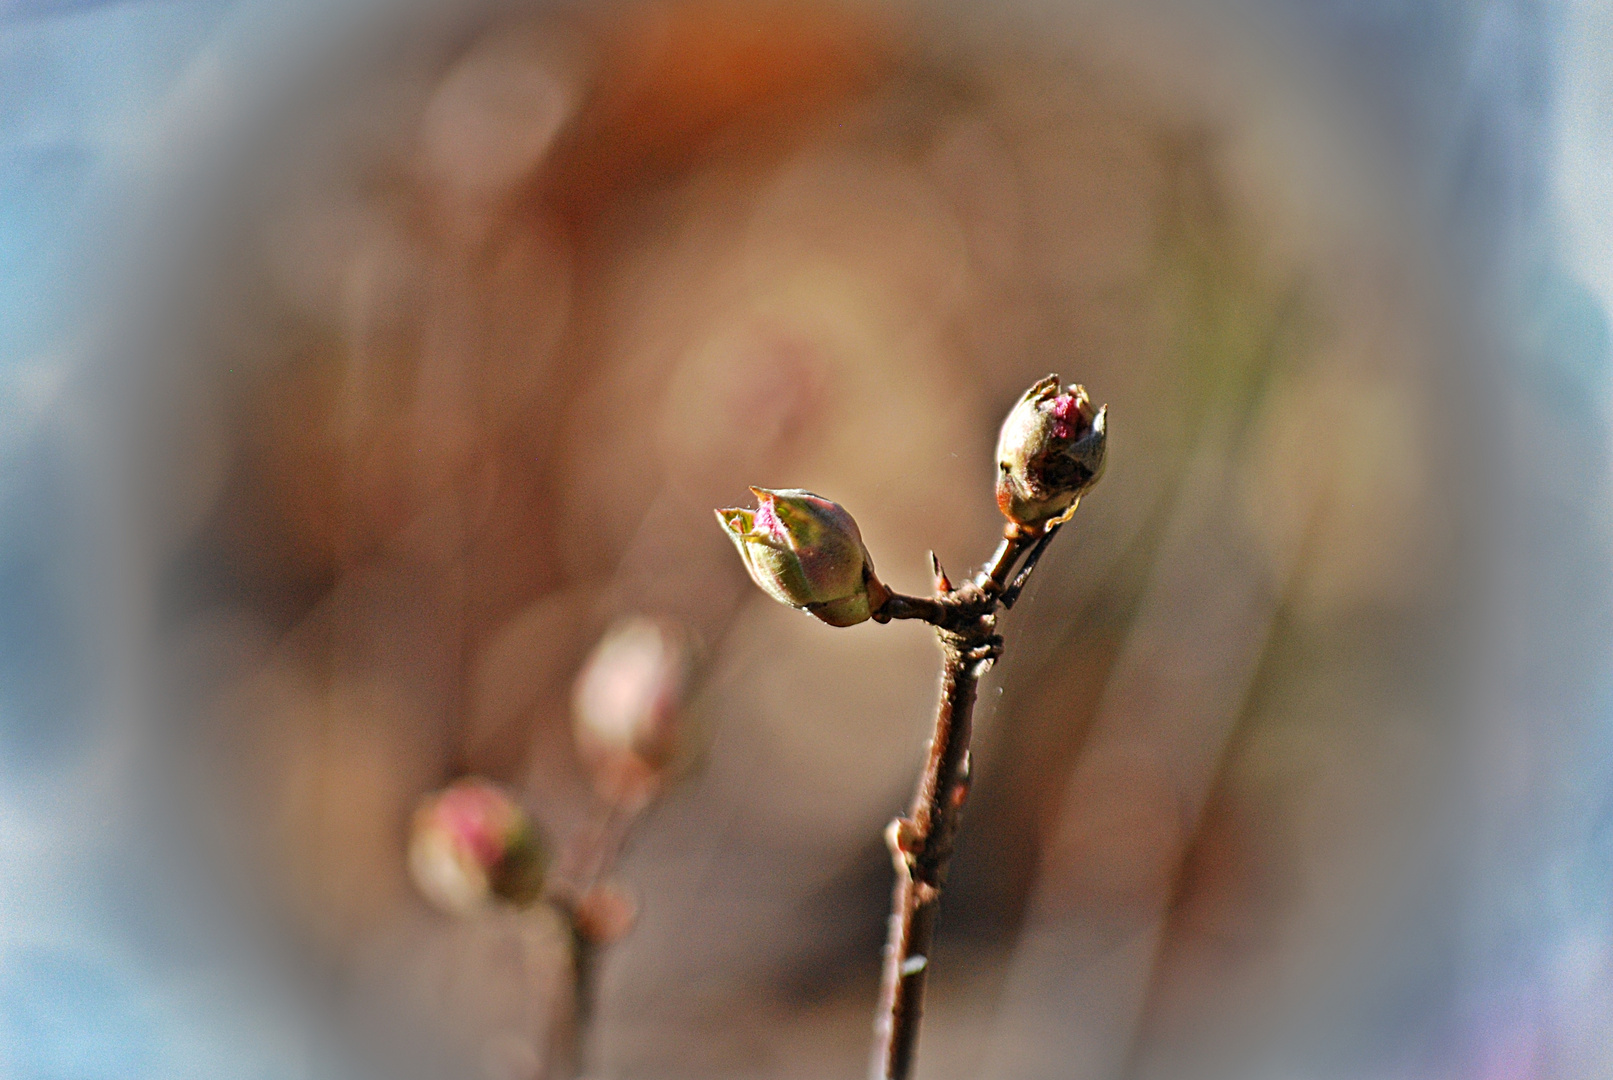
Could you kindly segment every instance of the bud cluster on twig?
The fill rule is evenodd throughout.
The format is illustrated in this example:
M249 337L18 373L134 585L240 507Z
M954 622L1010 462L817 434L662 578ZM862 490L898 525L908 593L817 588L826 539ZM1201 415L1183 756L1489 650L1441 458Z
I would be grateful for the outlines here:
M523 908L542 902L558 910L570 927L574 1009L551 1053L562 1069L580 1070L585 1027L592 1010L593 970L599 949L628 933L637 912L633 897L607 878L633 823L679 773L693 753L687 705L695 679L697 650L692 632L669 620L636 616L619 621L605 633L579 670L572 691L573 738L601 808L592 823L579 829L554 860L535 823L511 791L483 777L465 776L421 798L414 812L408 844L408 868L420 895L441 912L464 919L497 903Z
M932 556L936 592L930 597L904 596L881 584L854 518L838 503L804 490L752 488L758 506L716 510L718 520L739 552L750 577L765 593L836 627L914 618L934 625L943 654L942 688L927 761L909 814L892 822L886 834L897 877L886 952L872 1073L876 1080L905 1080L911 1074L922 1014L922 1000L941 894L970 781L969 749L978 680L1000 656L1003 642L996 632L996 610L1013 606L1051 540L1104 472L1107 441L1107 407L1094 409L1085 389L1050 375L1026 390L1001 426L997 448L996 501L1008 523L997 551L978 576L956 587Z

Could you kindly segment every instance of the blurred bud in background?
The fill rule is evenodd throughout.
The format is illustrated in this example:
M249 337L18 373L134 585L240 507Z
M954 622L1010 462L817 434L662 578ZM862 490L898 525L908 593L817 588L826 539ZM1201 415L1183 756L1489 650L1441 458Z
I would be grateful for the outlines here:
M597 792L609 803L641 805L663 783L667 773L690 759L696 725L687 710L696 672L697 650L691 633L673 622L638 616L622 620L607 630L588 656L575 681L572 697L573 730L579 755L589 769Z
M423 896L446 913L468 915L494 898L520 906L533 902L542 892L546 855L534 825L513 798L500 787L478 778L465 778L424 799L413 815L408 857L410 871Z

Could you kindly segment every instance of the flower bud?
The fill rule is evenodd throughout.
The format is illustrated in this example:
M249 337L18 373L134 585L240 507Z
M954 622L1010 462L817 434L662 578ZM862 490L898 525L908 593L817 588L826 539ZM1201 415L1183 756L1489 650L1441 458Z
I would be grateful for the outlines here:
M695 669L695 644L690 633L675 623L635 616L616 624L602 637L582 666L573 687L573 734L579 754L591 770L601 795L616 802L631 797L633 787L654 783L686 746L687 726L680 715L692 686Z
M1035 529L1067 519L1086 490L1101 477L1105 461L1107 406L1094 410L1084 388L1076 384L1062 389L1057 374L1048 376L1027 390L1002 424L997 448L998 472L996 492L999 508L1012 523Z
M757 585L780 602L806 610L829 625L847 626L866 621L885 601L889 593L874 575L872 563L853 518L838 504L806 491L751 488L758 500L757 509L723 509L715 513L742 555L748 572Z
M545 859L536 829L524 811L505 790L486 780L473 777L456 781L447 788L424 797L414 812L408 853L410 874L423 897L447 914L471 914L494 897L520 906L532 902L542 893Z

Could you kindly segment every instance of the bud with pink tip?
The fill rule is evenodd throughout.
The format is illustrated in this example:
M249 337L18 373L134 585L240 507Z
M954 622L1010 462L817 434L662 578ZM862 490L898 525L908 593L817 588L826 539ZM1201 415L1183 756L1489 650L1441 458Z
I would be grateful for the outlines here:
M998 476L996 491L999 508L1012 523L1035 531L1068 518L1084 493L1100 479L1105 463L1107 406L1094 410L1084 388L1078 384L1061 388L1059 376L1054 373L1031 386L1011 410L1001 429L997 448Z
M522 809L504 789L484 779L469 776L423 798L413 816L408 855L410 874L423 897L447 914L468 915L495 898L521 906L536 900L543 889L545 858L536 828Z
M726 509L715 511L757 585L780 602L805 610L832 626L848 626L868 620L884 603L889 594L876 575L854 519L840 505L807 491L751 488L758 500L757 509Z
M668 620L634 617L616 623L594 647L575 680L572 699L573 732L578 752L592 772L601 794L614 801L631 798L634 790L653 785L686 747L687 725L682 713L695 677L696 646L691 632Z

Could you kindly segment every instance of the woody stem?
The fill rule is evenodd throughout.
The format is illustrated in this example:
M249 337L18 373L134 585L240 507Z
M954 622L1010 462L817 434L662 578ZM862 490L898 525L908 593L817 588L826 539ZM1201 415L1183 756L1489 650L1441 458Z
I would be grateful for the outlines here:
M967 638L941 630L944 659L941 694L927 762L908 817L895 820L887 830L887 838L897 873L884 962L871 1075L876 1080L905 1080L911 1075L922 1018L923 997L941 895L969 783L969 746L972 733L972 713L980 677L992 662L991 617L982 620L982 633Z
M892 595L876 617L922 619L935 625L943 656L941 690L927 759L909 814L892 822L885 833L896 873L870 1074L873 1080L908 1080L912 1073L922 1020L924 992L941 897L969 787L972 716L980 679L1001 654L1001 640L996 633L996 611L1015 565L1028 549L1045 547L1046 538L1026 537L1016 531L1003 540L988 566L975 581L931 599Z

